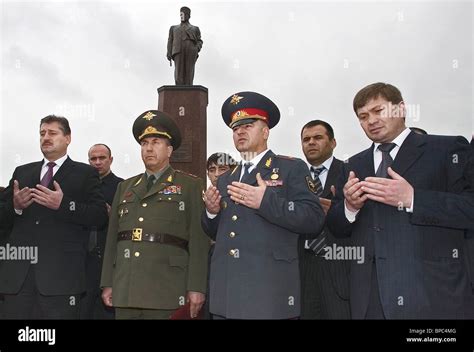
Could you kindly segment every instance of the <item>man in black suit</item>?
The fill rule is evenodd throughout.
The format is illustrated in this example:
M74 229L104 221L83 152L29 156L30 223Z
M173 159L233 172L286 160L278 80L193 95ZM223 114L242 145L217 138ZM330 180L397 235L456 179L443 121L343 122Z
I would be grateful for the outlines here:
M336 246L340 247L350 245L348 238L336 240L326 227L317 237L308 239L304 236L300 236L298 247L300 262L301 284L301 319L350 319L349 290L349 278L350 262L346 258L334 260L326 258L326 254ZM313 181L317 185L315 193L320 199L323 210L327 213L334 195L336 181L341 171L343 162L333 157L333 152L337 144L332 126L323 120L313 120L304 125L301 131L301 139L302 147Z
M90 231L86 264L86 269L87 291L81 302L81 319L114 319L114 311L113 307L107 307L103 302L101 296L100 279L102 268L103 255L105 250L105 246L108 222L100 228L93 227ZM118 185L123 179L115 175L111 170L111 166L113 159L110 148L104 144L95 144L89 150L88 154L89 164L98 171L100 180L100 187L105 200L108 212L110 212L111 205Z
M2 215L13 226L8 243L11 248L22 249L26 255L19 260L4 260L0 262L0 293L5 294L5 317L11 319L74 319L79 317L80 296L85 290L85 260L89 235L88 227L94 226L101 227L107 221L107 210L100 190L98 174L91 166L71 160L66 153L71 140L71 131L67 119L51 115L42 119L40 125L40 146L45 160L16 167L7 190L7 203ZM30 253L37 253L36 257L32 259Z
M335 236L351 236L354 245L365 247L365 263L351 265L350 296L352 319L452 319L467 318L470 313L468 303L470 292L464 241L465 229L471 225L465 215L474 213L474 200L470 146L465 138L416 134L405 127L406 110L400 91L390 84L376 83L364 88L355 95L353 108L366 135L373 143L370 148L352 157L343 166L343 171L336 187L336 199L328 212L327 225Z

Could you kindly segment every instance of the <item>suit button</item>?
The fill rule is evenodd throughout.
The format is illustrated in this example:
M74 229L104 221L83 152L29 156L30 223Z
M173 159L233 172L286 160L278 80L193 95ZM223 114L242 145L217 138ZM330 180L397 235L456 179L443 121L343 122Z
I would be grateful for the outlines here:
M147 203L143 203L142 205L143 207L147 207Z
M234 233L236 232L230 232L229 236L232 238L234 238L236 234Z
M232 218L233 221L235 221L239 218L235 215L233 215Z
M37 225L41 224L40 223L40 221L38 220L34 223Z
M381 230L381 228L377 226L374 226L373 228L376 232L380 232Z
M143 217L139 217L138 221L143 222L144 220L144 218Z
M126 203L126 202L125 198L122 202L125 203Z
M229 252L230 257L231 256L234 256L236 251L233 249L232 248Z
M134 253L135 257L139 257L140 255L140 251L139 253L138 251Z

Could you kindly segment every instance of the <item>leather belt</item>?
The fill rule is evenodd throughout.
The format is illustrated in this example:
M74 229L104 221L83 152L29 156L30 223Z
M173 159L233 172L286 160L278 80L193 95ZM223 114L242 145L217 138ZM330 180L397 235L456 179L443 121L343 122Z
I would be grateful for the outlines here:
M146 241L147 242L153 242L171 245L176 246L185 250L188 251L188 241L187 241L176 236L165 233L152 233L148 234L143 232L142 228L135 228L132 230L126 231L122 231L118 233L118 241L129 240L136 242Z

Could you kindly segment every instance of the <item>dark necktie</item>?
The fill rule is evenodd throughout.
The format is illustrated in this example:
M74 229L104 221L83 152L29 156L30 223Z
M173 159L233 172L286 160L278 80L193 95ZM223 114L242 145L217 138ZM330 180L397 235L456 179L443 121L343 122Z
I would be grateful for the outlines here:
M382 160L376 172L376 177L386 178L388 177L388 173L387 169L392 165L393 161L392 156L391 158L390 151L397 145L394 143L383 143L378 146L378 150L380 150L382 154Z
M156 179L154 175L150 175L147 180L147 191L149 191L152 187L154 184L155 179Z
M319 178L319 176L325 169L325 167L323 166L316 168L312 166L311 165L311 170L313 174L314 175L313 180L316 186L316 188L314 192L317 196L320 196L321 195L323 191L323 187L321 182Z
M53 178L53 169L56 164L55 162L49 162L47 163L48 169L47 171L41 180L40 183L42 185L47 188L50 184Z
M248 182L248 179L250 175L249 169L252 167L253 163L249 162L248 162L244 164L244 173L242 177L240 182Z
M323 230L316 239L306 240L305 245L306 248L312 250L316 255L320 254L324 255L326 253L322 251L326 244L326 236ZM323 187L321 182L319 176L326 168L322 166L316 168L311 165L311 170L314 175L314 181L316 188L314 192L319 198L323 192Z

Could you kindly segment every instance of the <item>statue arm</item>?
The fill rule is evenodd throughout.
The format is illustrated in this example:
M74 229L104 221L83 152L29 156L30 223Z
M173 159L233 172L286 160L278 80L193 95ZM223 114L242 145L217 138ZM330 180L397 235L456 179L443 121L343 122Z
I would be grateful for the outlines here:
M173 27L170 27L168 42L167 47L167 59L171 61L172 59L172 55L173 37Z

